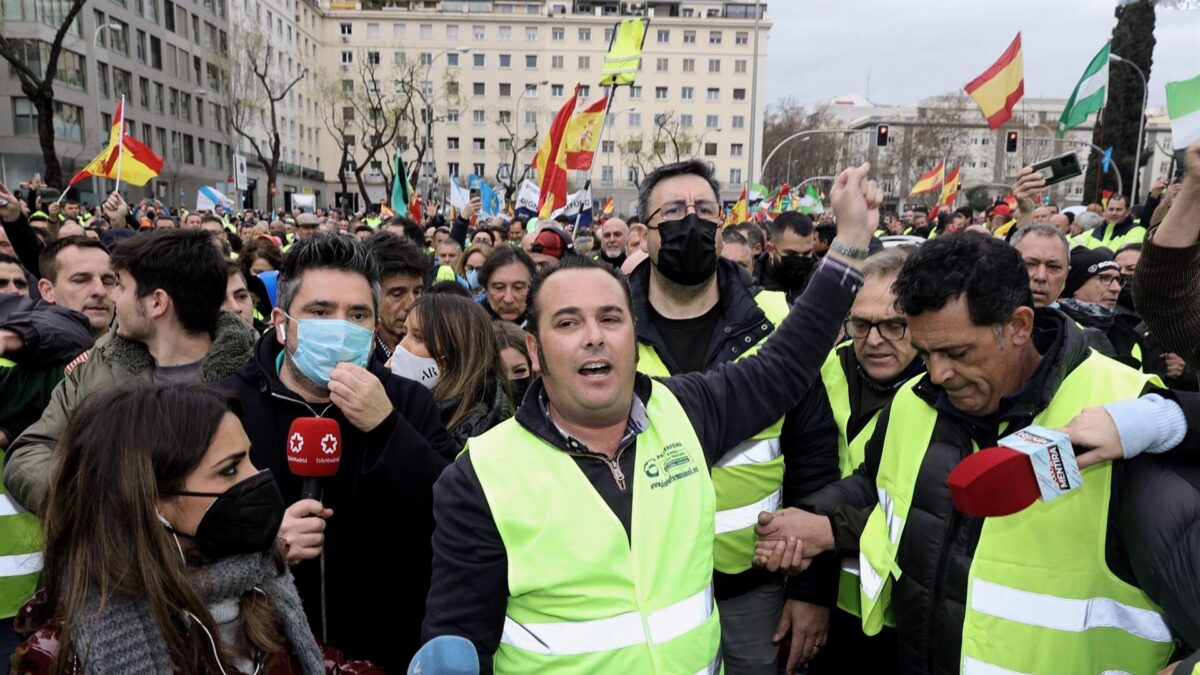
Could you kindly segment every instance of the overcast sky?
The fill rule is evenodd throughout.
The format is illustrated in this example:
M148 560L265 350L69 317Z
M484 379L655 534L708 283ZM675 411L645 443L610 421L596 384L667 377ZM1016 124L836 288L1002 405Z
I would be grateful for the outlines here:
M803 104L814 104L842 94L867 94L867 76L870 69L869 99L881 104L905 104L962 87L996 61L1018 31L1022 33L1026 97L1068 97L1091 58L1109 38L1115 22L1113 0L775 0L769 2L767 15L773 22L767 50L766 101L771 104L790 94ZM1155 35L1157 39L1150 82L1150 105L1165 105L1164 83L1200 76L1200 2L1193 10L1158 9Z

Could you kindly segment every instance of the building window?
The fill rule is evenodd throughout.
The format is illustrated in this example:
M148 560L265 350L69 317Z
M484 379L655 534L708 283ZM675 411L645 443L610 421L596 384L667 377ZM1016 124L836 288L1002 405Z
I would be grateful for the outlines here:
M605 140L601 142L601 152L607 154L611 154L614 152L615 142L611 140Z
M632 184L636 184L639 180L640 174L638 167L634 166L627 167L627 181Z
M564 93L564 85L560 84L551 84L551 96L557 98L563 97Z
M406 38L406 24L400 23L392 23L392 35L393 39L402 39Z
M376 66L380 65L381 60L379 51L368 51L367 54L368 60L368 64Z
M741 143L732 143L730 149L730 155L736 157L743 156L744 145Z
M679 124L681 128L691 128L693 125L693 116L690 114L680 114L679 119Z
M745 117L742 115L735 115L730 119L732 119L731 124L732 128L737 129L741 129L745 127Z
M537 55L525 55L525 67L528 69L537 69Z
M591 42L591 29L582 27L578 29L578 40L581 42Z
M670 31L665 29L659 29L657 32L657 42L661 44L668 44L670 41Z
M38 114L36 109L28 99L20 98L14 98L13 100L15 131L16 135L37 135L38 131Z
M477 82L473 84L473 95L479 97L486 96L486 83Z
M665 87L655 87L655 100L666 100L668 97L668 88L664 86Z
M708 64L708 73L720 73L720 59L709 59Z
M482 110L472 110L472 119L473 123L480 124L486 122L486 111Z
M605 186L611 186L614 181L614 167L610 165L603 165L601 172L601 184Z
M419 35L420 39L425 40L429 40L433 39L433 26L430 24L419 24Z
M481 68L485 67L485 54L480 53L476 53L472 55L473 63L474 68Z
M393 65L403 65L406 61L406 56L404 52L400 51L393 51Z
M473 33L473 39L477 41L481 41L485 39L485 27L480 25L476 25L472 27Z
M453 177L459 177L459 162L449 162L447 165L448 176Z
M538 39L538 27L528 26L525 29L525 35L526 41L531 42L536 42Z
M486 173L486 168L484 163L473 163L473 171L475 175L482 176Z
M512 110L499 110L498 113L498 122L504 125L510 125L512 120Z
M664 57L656 58L656 72L667 72L669 68L669 59Z
M580 99L587 99L590 95L590 85L580 85L578 88L578 94Z
M694 99L694 88L690 86L686 86L681 88L681 100L689 101Z
M695 68L695 60L691 58L684 58L683 61L683 72L694 72Z
M348 65L353 64L353 51L340 51L340 60L343 65Z
M719 125L719 115L706 115L706 129L717 129Z
M536 125L537 121L537 112L532 110L526 110L524 118L524 123L527 125Z
M709 157L716 156L717 152L717 143L713 142L706 142L704 145L704 155Z
M633 100L640 100L642 96L642 87L639 85L630 85L630 98Z
M638 112L628 112L628 123L629 127L633 128L637 128L641 126L641 114Z
M695 44L696 40L696 31L684 31L683 36L683 44Z
M553 27L552 30L552 41L565 41L565 29L561 27Z
M738 101L744 101L746 97L746 90L743 88L734 88L733 91L733 100Z
M459 121L460 114L459 110L455 109L451 109L446 111L446 122L451 123L458 123Z
M708 88L706 100L709 102L715 102L719 101L719 88Z
M477 137L472 139L472 149L476 151L481 151L485 150L485 139Z
M735 33L735 44L739 46L743 46L748 45L749 41L749 36L748 32L743 31L739 31Z
M552 55L552 59L551 66L552 69L564 69L564 56L560 55Z
M455 97L459 95L459 83L456 81L449 81L445 83L446 91L446 95ZM402 93L403 83L401 80L396 80L396 93Z
M459 60L460 54L457 52L448 52L446 55L448 67L455 67L459 66Z
M501 41L512 41L512 26L500 26L498 39Z
M722 45L722 35L721 31L709 31L709 45Z
M351 36L353 31L352 24L348 22L341 22L339 25L339 30L341 35L346 36Z
M504 82L499 84L499 95L502 97L511 97L511 83Z
M590 56L578 56L578 69L583 70L590 70Z
M524 95L528 98L537 98L538 92L538 84L526 84L524 90Z
M742 74L747 73L747 60L743 59L735 60L735 73Z
M742 180L742 169L738 168L732 168L731 167L729 177L730 175L729 182L732 185L737 185L741 184Z

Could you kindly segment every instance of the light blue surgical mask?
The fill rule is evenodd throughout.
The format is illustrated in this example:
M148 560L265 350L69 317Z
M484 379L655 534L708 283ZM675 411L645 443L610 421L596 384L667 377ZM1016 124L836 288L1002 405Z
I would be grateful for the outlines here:
M373 344L374 331L345 320L308 318L298 319L284 315L297 322L297 348L291 356L293 362L305 377L322 387L328 387L331 372L340 363L346 362L363 367L367 365ZM279 332L284 333L282 325Z
M470 290L477 291L481 289L478 277L479 273L478 269L471 269L466 271L466 277Z

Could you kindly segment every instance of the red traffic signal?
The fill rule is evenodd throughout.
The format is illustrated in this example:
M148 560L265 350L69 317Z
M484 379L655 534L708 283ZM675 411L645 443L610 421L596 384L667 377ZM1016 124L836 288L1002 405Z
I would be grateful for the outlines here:
M885 147L888 145L890 129L889 125L885 124L881 124L877 126L876 146L881 147Z
M1016 153L1018 141L1019 136L1019 132L1015 131L1008 131L1006 139L1006 152L1011 153Z

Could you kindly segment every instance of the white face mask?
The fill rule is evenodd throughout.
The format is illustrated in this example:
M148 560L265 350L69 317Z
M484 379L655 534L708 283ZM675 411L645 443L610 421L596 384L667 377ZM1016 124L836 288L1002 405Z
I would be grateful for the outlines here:
M435 359L428 357L420 357L410 353L402 344L398 344L391 358L391 369L394 374L419 382L428 389L432 389L440 379L440 369Z

